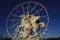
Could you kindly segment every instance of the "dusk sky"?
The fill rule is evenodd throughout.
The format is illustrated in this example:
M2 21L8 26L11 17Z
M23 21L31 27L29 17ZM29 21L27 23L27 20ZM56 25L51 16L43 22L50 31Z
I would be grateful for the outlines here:
M44 5L47 9L50 17L50 22L49 26L48 31L47 31L45 36L48 37L60 37L60 0L33 0L39 2ZM10 12L12 9L13 8L18 4L24 2L28 0L0 0L0 35L7 36L8 36L6 30L6 24L7 18L10 13Z

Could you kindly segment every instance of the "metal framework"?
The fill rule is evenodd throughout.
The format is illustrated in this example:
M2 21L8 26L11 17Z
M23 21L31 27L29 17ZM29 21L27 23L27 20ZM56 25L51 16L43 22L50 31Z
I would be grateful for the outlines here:
M46 31L48 30L48 25L49 25L49 15L48 15L48 12L47 9L41 3L35 2L34 1L27 1L27 2L23 2L24 3L19 4L16 6L11 10L10 14L8 15L7 22L6 22L6 29L7 29L7 33L8 33L9 37L12 37L12 40L20 40L21 37L21 34L22 36L26 36L27 34L25 34L25 32L27 32L28 34L31 32L32 29L35 33L34 35L30 35L33 36L33 37L36 36L38 34L38 35L40 35L40 36L37 36L38 38L41 38L42 35L45 35ZM42 33L38 32L35 31L38 30L38 28L42 29L41 28L44 28L44 30L42 31ZM26 25L26 22L28 23L26 27L24 26L24 22L25 22ZM37 29L36 28L35 29L33 27L35 27L36 25L39 25L39 27L37 27ZM40 21L39 24L35 23L38 20ZM43 21L41 19L46 19L46 21ZM30 40L34 40L34 39L30 39ZM30 28L30 26L33 28ZM27 27L27 30L26 30L26 27ZM25 39L25 40L28 40L28 39ZM29 30L28 32L26 31ZM22 20L24 20L24 22ZM28 28L27 26L29 26ZM23 33L24 35L22 35ZM37 40L36 38L35 40ZM34 25L34 26L31 26ZM24 40L24 39L21 39ZM25 20L25 19L27 19ZM30 20L30 22L29 21ZM29 25L31 25L29 26ZM41 13L40 12L41 12ZM42 13L43 12L43 13ZM33 20L33 21L32 21ZM26 21L26 22L25 21ZM28 21L28 22L27 21ZM35 24L34 23L35 23ZM24 31L25 30L25 31ZM24 32L24 33L23 32ZM29 33L28 32L29 32ZM36 33L37 33L37 34ZM36 34L36 35L35 35ZM27 37L28 38L28 37Z

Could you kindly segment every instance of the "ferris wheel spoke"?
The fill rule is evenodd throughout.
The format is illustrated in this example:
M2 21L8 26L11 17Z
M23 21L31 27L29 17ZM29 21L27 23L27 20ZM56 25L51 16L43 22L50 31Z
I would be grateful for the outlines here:
M28 14L28 12L30 5L29 3L28 5L26 14L27 12Z
M21 22L17 22L17 23L11 26L11 28L14 27L20 23Z
M22 32L22 29L21 31L19 26L17 26L15 30L15 34L14 38L17 38L15 37L19 38Z
M10 14L16 17L21 17L16 15L14 15L16 14Z
M21 19L16 19L14 20L8 20L11 22L20 20Z
M21 35L22 31L23 32L22 29L19 33L18 38L19 39Z
M48 16L46 15L42 16L40 16L40 18L44 18Z
M25 13L24 8L22 3L22 9L24 15Z
M33 13L35 14L40 12L44 9L42 7L40 10L35 10L37 11Z
M16 12L22 13L16 8L14 8L18 11Z
M33 6L30 12L32 12L35 8L37 5L35 3L34 8Z

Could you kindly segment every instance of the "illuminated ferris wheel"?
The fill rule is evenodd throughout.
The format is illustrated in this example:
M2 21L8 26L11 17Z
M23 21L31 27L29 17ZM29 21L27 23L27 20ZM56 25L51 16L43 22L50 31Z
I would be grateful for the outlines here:
M19 40L20 37L23 36L24 34L27 35L27 33L32 36L36 34L33 34L33 32L36 33L38 32L39 35L40 35L41 38L43 35L45 35L46 31L48 30L48 25L49 25L49 15L48 15L48 12L47 9L41 3L35 2L34 1L27 1L27 2L23 2L24 3L19 4L16 6L11 10L10 14L8 15L7 22L6 22L7 33L8 33L9 37L12 37L13 40ZM29 33L28 32L25 34L26 31L23 30L26 30L26 29L29 30ZM31 31L30 30L33 30L33 32ZM36 26L36 25L38 25ZM37 27L37 26L39 26ZM36 31L38 31L36 32ZM36 26L36 27L35 26ZM34 29L35 28L35 29ZM30 34L29 34L30 33ZM17 38L17 39L16 38ZM27 39L26 40L27 40Z

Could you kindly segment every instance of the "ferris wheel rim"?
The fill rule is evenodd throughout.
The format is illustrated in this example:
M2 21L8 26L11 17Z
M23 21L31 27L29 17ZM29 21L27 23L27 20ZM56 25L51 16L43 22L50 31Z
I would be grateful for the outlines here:
M10 31L9 33L9 28L7 26L8 21L11 14L12 14L13 10L15 10L15 8L16 8L20 5L23 3L19 4L12 9L9 16L8 16L6 24L7 31L9 36L11 36ZM43 6L47 14L48 18L47 17L48 22L46 28L48 28L47 27L49 23L49 17L47 9L40 3L36 2L37 4L41 5L40 4ZM26 1L28 2L22 2L24 3L28 3L30 2L33 3L31 2L35 3L34 1ZM45 31L44 30L44 32L45 32ZM46 30L46 29L45 29L45 30Z

